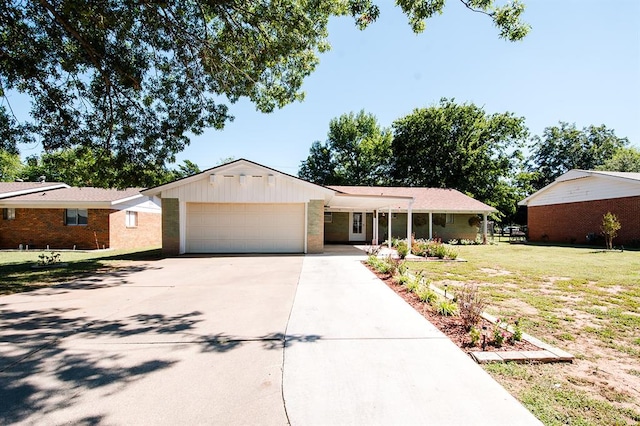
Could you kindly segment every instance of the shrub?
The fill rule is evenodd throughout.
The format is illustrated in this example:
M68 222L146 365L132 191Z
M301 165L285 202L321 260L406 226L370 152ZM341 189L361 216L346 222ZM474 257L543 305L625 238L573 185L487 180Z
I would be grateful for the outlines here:
M601 228L601 230L605 238L606 246L607 249L613 249L613 239L617 236L617 232L621 229L621 225L616 216L610 212L607 212L603 217Z
M436 305L436 309L437 313L443 316L455 316L457 313L457 308L456 303L448 299L440 298Z
M52 265L60 262L61 255L62 254L51 251L50 255L43 253L38 256L39 260L38 259L38 264L44 266L48 265Z
M465 283L463 287L456 292L456 299L459 312L466 330L471 330L478 325L481 319L481 316L487 305L486 300L480 295L478 287L474 284L470 283Z
M437 299L437 294L430 288L429 284L425 283L421 283L418 287L415 292L418 297L422 302L431 303Z
M407 275L400 274L396 276L396 282L401 285L407 285L408 282L412 279L411 277Z
M481 333L479 329L475 327L472 327L469 332L471 340L471 346L477 346L479 342L481 337Z
M493 334L494 345L497 347L501 347L507 337L507 333L505 329L507 327L507 323L498 318L496 324L494 325Z
M523 332L522 327L522 319L518 319L514 321L514 322L512 338L513 341L521 341L522 339Z
M404 241L399 241L396 246L396 249L400 259L405 259L405 258L409 252L409 248L407 243Z
M406 286L408 291L412 292L416 292L417 290L420 286L422 281L422 277L420 276L415 276L407 281Z

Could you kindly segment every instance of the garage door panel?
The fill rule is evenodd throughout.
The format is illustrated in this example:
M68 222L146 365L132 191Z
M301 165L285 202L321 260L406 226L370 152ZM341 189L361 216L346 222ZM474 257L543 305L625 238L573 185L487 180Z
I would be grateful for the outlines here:
M187 208L187 230L186 234L187 252L196 253L269 253L283 252L298 253L303 252L304 246L304 204L210 204L188 203Z

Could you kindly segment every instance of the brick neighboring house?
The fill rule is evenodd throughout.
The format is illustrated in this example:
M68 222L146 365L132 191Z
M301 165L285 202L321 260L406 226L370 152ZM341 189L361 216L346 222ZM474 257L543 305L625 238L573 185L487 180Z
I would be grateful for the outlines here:
M0 182L0 207L2 214L0 221L0 249L15 249L28 246L32 249L64 249L141 248L161 245L161 209L159 200L142 195L139 188L122 190L87 187L70 187L64 183Z
M527 206L528 214L528 240L535 242L549 242L586 244L596 242L604 244L601 232L601 227L603 215L610 212L616 215L622 226L614 240L614 245L640 246L640 173L616 172L581 170L571 170L558 178L552 183L523 200L518 204Z

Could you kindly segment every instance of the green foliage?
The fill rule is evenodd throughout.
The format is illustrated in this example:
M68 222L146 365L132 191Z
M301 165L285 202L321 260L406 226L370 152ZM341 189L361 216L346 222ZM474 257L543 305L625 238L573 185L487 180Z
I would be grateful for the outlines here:
M545 128L542 137L536 136L532 139L529 172L533 174L530 180L533 189L537 190L551 183L559 176L572 169L581 169L590 170L602 165L613 157L618 150L629 144L628 139L617 137L612 129L608 129L604 124L598 127L592 125L581 130L577 129L575 124L570 124L560 121L559 125Z
M514 321L513 328L512 339L515 341L521 341L523 336L523 332L522 325L523 320L521 319L517 319Z
M471 327L469 333L471 341L471 346L477 346L480 341L481 335L481 333L479 329L475 327Z
M406 286L407 290L411 292L415 292L419 289L422 284L422 276L418 275L413 277L406 282Z
M497 347L501 347L505 341L507 337L507 333L506 328L508 324L500 319L497 319L497 321L493 328L493 344Z
M327 140L324 144L317 141L313 143L308 158L301 163L298 176L304 179L315 183L329 185L382 185L389 182L388 177L391 160L391 131L380 127L374 115L361 111L357 114L351 113L342 115L329 123L329 129Z
M621 148L616 151L611 158L607 159L602 165L597 167L596 170L640 173L640 150L633 147L629 147L627 148Z
M22 166L19 155L14 153L3 150L0 149L0 181L9 182L14 181L15 179L20 177Z
M440 298L436 303L436 311L439 315L446 316L456 316L458 312L457 311L457 307L456 303L448 299L444 298Z
M39 259L37 264L43 266L52 265L60 262L61 254L52 251L48 256L46 253L43 253L38 256Z
M444 260L445 258L453 260L457 258L458 254L453 248L444 244L439 240L428 240L418 239L413 242L412 251L416 256L431 257L436 257Z
M512 113L488 114L480 107L473 104L458 104L452 99L441 99L439 104L426 108L415 110L409 115L393 122L394 133L392 146L395 162L391 173L397 185L454 188L481 201L496 207L504 214L514 213L521 194L510 184L523 159L519 149L524 146L528 133L523 117L516 117Z
M150 187L162 184L200 172L198 166L187 159L175 169L169 169L163 164L157 166L152 163L141 166L137 172L132 175L127 172L123 174L117 169L117 165L108 158L98 159L96 152L85 148L62 149L57 150L37 156L28 157L25 164L20 170L19 177L26 181L36 181L43 175L47 181L56 182L63 182L73 186L89 186L109 188L114 187ZM126 169L135 166L131 164L121 166Z
M425 283L421 283L415 291L418 298L423 302L431 304L438 298L437 294L431 289L429 284Z
M607 212L603 217L601 228L602 233L605 236L606 246L607 249L613 249L613 239L617 236L617 232L621 229L621 225L616 215L612 214L611 212Z
M409 248L407 242L405 241L401 241L397 244L396 248L398 255L401 259L405 259L409 252Z
M319 62L318 54L329 50L327 25L331 17L351 15L358 27L365 28L379 17L379 7L370 0L269 1L265 0L159 2L75 0L0 2L0 39L3 49L0 58L0 97L13 90L31 97L31 122L18 123L4 106L0 106L0 148L14 153L19 143L42 140L46 152L83 146L95 152L99 167L112 166L122 180L141 181L145 163L162 164L175 162L175 155L189 144L189 134L200 134L207 128L221 129L232 118L228 106L246 97L262 112L269 112L305 97L301 90L304 79L314 71ZM498 8L492 1L472 2L467 6L488 16L505 39L518 40L526 34L528 26L520 21L523 8L517 1ZM414 31L424 30L424 20L443 10L444 0L405 0L397 3L406 14Z

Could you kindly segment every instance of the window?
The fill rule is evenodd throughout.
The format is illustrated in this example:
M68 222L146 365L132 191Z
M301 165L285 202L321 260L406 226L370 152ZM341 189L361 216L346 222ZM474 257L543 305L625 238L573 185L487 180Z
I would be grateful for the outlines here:
M15 220L15 208L4 208L3 211L3 219L6 220Z
M134 228L138 226L138 213L134 211L126 211L126 227L129 228Z
M65 209L65 225L87 225L88 221L88 213L87 209Z
M324 215L324 223L332 223L332 212L325 212Z
M446 214L446 223L449 224L453 224L454 222L454 214Z

